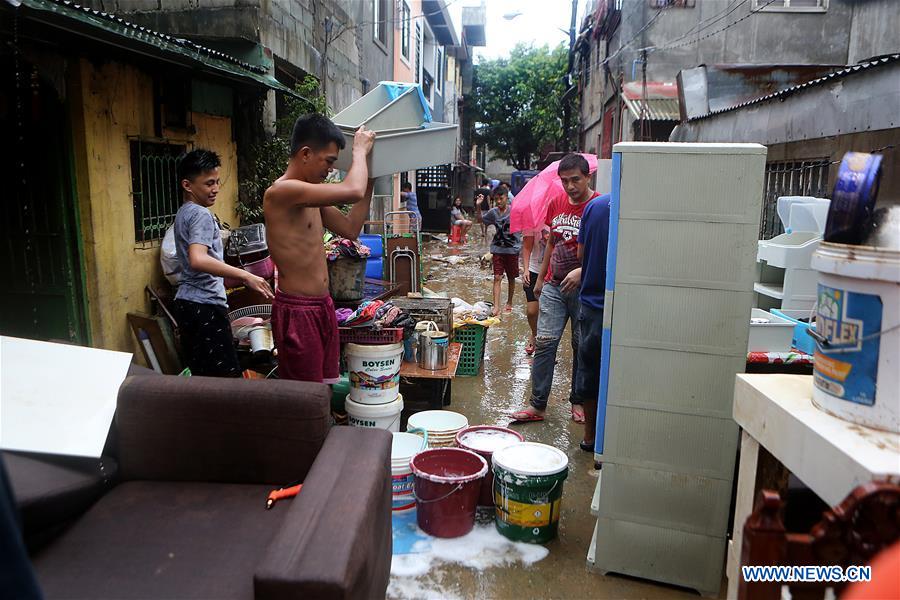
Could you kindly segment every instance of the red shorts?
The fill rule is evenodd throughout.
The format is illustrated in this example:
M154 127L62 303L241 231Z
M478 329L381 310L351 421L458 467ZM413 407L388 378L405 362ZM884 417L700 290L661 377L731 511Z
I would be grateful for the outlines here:
M492 254L493 272L494 276L501 276L505 274L511 278L515 278L519 276L519 254Z
M272 330L278 354L278 376L282 379L317 382L330 384L339 382L340 346L338 328L333 301L330 296L306 297L288 294L278 290L272 306Z

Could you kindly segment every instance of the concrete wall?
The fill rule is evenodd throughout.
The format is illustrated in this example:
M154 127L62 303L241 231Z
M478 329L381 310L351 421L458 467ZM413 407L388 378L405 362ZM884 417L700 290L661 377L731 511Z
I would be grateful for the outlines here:
M273 54L305 72L321 78L323 74L323 56L326 52L326 19L333 24L330 36L337 36L328 43L325 85L329 106L336 111L340 111L362 95L364 79L368 79L370 88L382 80L391 78L393 71L394 26L387 27L388 42L385 48L375 43L371 0L355 0L348 2L333 0L82 0L81 4L122 15L129 20L162 32L187 36L197 39L245 40L263 45L271 50ZM393 12L387 20L395 20L396 3L391 1L387 3Z
M851 26L848 59L848 64L853 64L872 57L900 51L900 40L897 35L900 30L900 4L894 0L867 0L854 3Z
M73 126L73 139L78 201L81 223L91 338L95 347L139 353L125 316L130 311L150 311L143 287L162 282L158 246L143 248L134 242L134 216L131 198L130 136L154 136L153 99L153 81L149 75L129 65L111 62L99 64L82 59L72 66L68 87ZM223 222L235 225L239 223L235 211L238 189L236 149L229 118L192 113L191 118L197 132L186 138L183 132L163 131L165 137L216 150L222 157L222 188L213 211Z

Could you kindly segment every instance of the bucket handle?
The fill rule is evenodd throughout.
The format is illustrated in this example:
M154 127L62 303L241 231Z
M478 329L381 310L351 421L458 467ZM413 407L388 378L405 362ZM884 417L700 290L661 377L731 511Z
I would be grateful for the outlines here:
M413 495L417 503L421 503L425 504L437 502L444 500L448 498L454 493L462 488L463 483L459 483L449 492L445 495L439 498L429 500L425 500L418 497L418 496L413 489Z
M421 332L426 332L434 330L435 331L439 331L438 325L437 325L435 321L422 321L424 322L420 322L425 324L425 329L423 330L418 330Z
M819 351L826 349L833 354L838 353L859 352L859 347L847 348L831 348L829 340L818 332L812 324L805 330L806 334L813 338ZM863 337L858 340L859 345L870 340L892 332L900 328L900 323L883 330L875 332ZM817 308L817 304L813 306L811 314L815 313Z
M428 443L428 430L421 428L408 428L407 433L419 434L420 433L422 434L424 445L427 449Z

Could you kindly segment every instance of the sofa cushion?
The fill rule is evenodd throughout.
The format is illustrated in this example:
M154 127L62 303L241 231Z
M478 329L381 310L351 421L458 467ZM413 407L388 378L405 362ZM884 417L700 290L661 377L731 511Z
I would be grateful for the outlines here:
M52 532L83 513L110 488L117 472L116 462L107 456L100 459L51 455L26 454L4 451L3 458L6 464L16 504L21 514L24 538L30 547L43 540L48 532Z
M48 598L218 598L253 598L253 574L259 559L282 521L291 501L278 502L271 510L265 510L265 501L272 486L256 485L134 481L120 484L107 494L55 542L33 557L39 582Z

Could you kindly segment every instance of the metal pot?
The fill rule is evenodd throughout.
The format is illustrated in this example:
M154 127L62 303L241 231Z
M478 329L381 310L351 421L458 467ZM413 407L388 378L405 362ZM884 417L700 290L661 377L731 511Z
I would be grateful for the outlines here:
M427 330L417 332L418 344L418 364L420 368L434 371L441 370L446 368L448 359L449 337L448 333L437 330L437 325L433 322L428 322Z

